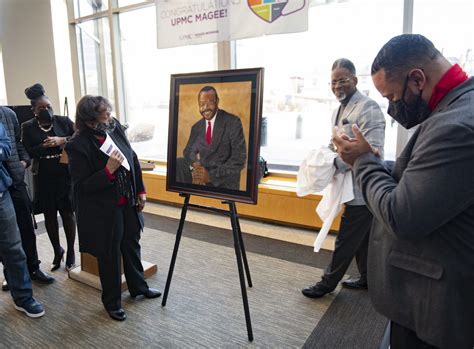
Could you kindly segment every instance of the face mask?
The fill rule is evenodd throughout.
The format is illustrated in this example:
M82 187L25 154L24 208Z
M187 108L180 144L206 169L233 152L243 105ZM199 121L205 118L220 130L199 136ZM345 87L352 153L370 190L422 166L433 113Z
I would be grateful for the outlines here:
M44 110L43 110L39 113L38 117L41 123L42 122L47 123L51 123L53 115L53 111L52 108L48 108Z
M115 128L116 124L114 119L112 117L108 123L99 123L94 127L94 131L104 134L107 132L113 132Z
M423 90L420 91L420 93L413 102L409 104L405 102L404 98L407 87L408 77L405 80L403 92L402 97L400 100L393 102L389 102L387 113L401 125L405 128L409 129L419 124L428 118L431 112L429 108L427 103L421 98Z

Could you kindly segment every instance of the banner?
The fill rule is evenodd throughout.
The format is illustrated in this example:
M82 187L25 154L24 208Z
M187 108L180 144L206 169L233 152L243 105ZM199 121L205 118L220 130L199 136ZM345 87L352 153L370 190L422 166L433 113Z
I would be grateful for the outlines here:
M157 22L157 48L166 48L180 46L233 40L275 34L289 33L306 31L308 27L308 16L309 0L156 0Z

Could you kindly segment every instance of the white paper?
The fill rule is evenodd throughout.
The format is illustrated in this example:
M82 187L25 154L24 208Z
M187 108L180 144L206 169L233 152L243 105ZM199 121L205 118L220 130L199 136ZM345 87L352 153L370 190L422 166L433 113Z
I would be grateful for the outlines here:
M130 166L127 159L126 158L122 152L117 146L110 136L107 133L105 141L100 148L100 150L106 154L108 157L115 150L116 150L122 155L123 159L121 165L130 172Z

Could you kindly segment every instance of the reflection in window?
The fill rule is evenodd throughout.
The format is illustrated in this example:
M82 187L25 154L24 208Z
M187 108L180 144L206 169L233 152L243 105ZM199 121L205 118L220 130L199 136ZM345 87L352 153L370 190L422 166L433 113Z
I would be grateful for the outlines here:
M390 38L401 33L403 9L403 0L389 0L382 2L371 0L324 4L311 7L309 11L309 31L302 33L270 36L236 41L236 68L265 67L263 118L266 120L261 153L273 170L296 170L310 149L329 143L331 132L331 113L339 105L332 93L329 85L331 65L338 58L345 57L353 61L357 69L359 81L358 90L377 101L385 113L387 104L374 87L370 75L370 66L379 49ZM392 160L395 156L396 144L396 126L390 122L391 118L387 115L385 157Z
M102 18L81 23L76 25L76 35L78 50L80 71L81 89L82 96L83 94L101 95L108 98L113 106L114 102L113 83L112 62L108 18Z
M156 34L155 9L153 6L120 14L120 27L122 62L126 107L126 119L130 126L127 132L133 147L140 158L159 160L166 160L168 140L168 133L170 78L170 74L215 70L216 64L215 44L191 46L169 49L157 50L156 45Z

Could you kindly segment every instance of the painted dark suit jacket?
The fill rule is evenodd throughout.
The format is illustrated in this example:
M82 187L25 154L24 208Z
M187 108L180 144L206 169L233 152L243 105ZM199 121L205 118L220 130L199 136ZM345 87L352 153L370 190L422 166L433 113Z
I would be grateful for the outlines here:
M206 119L202 119L193 125L188 142L183 152L184 158L192 162L198 161L205 167L209 173L212 185L216 187L239 190L241 170L244 168L246 161L246 145L241 120L237 117L220 109L217 112L210 147L206 143ZM198 152L200 160L198 160Z

